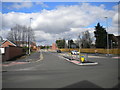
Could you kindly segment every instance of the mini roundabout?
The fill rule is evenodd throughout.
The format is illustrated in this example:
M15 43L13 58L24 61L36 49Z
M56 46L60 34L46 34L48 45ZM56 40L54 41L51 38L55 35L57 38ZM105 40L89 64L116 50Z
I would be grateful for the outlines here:
M94 62L86 60L85 56L84 55L80 55L80 58L78 58L67 56L63 56L63 57L65 60L75 64L83 66L88 65L97 65L98 63L99 62Z

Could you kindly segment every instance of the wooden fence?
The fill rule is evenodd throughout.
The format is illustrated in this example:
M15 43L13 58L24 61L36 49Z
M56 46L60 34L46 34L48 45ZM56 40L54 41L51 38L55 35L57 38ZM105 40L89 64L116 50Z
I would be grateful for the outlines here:
M80 52L85 53L95 53L96 50L98 53L106 54L107 53L107 49L80 49ZM120 54L120 49L109 49L109 54ZM59 49L62 51L66 51L66 52L70 51L75 50L79 51L79 49Z
M19 47L14 47L10 46L12 47L5 47L5 52L6 53L2 54L2 61L10 60L20 56L26 53L22 51L24 50L23 49Z

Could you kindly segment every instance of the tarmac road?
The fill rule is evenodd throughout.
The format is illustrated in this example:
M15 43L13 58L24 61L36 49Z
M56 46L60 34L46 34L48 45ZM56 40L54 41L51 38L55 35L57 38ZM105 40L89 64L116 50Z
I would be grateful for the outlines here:
M57 53L43 52L42 51L43 57L43 59L37 62L32 63L20 64L9 66L3 66L3 68L4 72L2 73L3 83L3 88L113 88L117 86L118 84L118 59L108 58L109 57L100 58L96 58L92 57L88 59L99 63L98 65L92 66L79 66L69 62L60 57L59 56ZM36 55L38 55L37 53Z

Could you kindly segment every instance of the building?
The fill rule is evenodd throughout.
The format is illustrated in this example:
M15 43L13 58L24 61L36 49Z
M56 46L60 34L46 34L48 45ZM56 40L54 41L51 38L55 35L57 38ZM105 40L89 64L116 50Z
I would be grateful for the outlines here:
M26 41L14 41L15 44L20 47L28 47L28 42ZM30 42L30 45L29 45L32 49L36 50L34 49L37 49L36 43L34 42Z
M116 36L116 37L118 41L118 48L120 48L120 35L118 36Z
M8 40L4 40L6 41L3 41L0 47L4 48L5 47L13 46L16 47L17 45L12 42Z
M54 43L53 42L51 50L52 49L53 50L57 50L58 48L56 44Z
M14 41L14 43L18 46L23 47L27 46L25 47L28 47L28 42L24 41Z
M113 34L109 34L108 38L109 36L109 48L120 48L120 44L119 46L120 40L120 35L118 36L114 36Z

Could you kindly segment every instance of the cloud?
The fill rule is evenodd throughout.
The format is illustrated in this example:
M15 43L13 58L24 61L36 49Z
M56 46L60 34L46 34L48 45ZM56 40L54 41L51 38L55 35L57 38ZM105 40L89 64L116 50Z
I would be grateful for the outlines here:
M29 8L33 6L33 3L31 2L27 3L29 2L14 2L13 5L10 6L9 9L18 9L25 8Z
M69 31L71 27L72 28L85 27L91 24L92 23L94 23L97 19L104 18L106 16L110 17L110 18L114 15L115 11L105 10L102 5L102 7L92 6L89 4L85 4L87 3L80 5L69 6L65 6L57 7L57 9L49 11L50 10L44 10L36 17L35 18L35 19L32 24L32 27L35 29L40 29L45 31L43 32L55 33L59 33L67 31Z
M33 0L2 0L2 2L26 2L31 1Z
M94 28L71 28L71 30L69 31L67 31L63 33L56 34L52 33L51 35L51 33L47 33L43 31L39 30L36 30L35 33L36 40L39 45L41 45L45 43L46 45L50 45L58 39L63 39L67 40L72 39L77 39L79 34L87 30L89 30L89 31L91 35L91 37L94 37L93 31L94 33Z
M51 10L47 10L43 9L41 12L33 13L24 13L12 12L4 14L2 16L3 19L2 22L3 29L7 29L12 27L16 25L17 24L30 26L30 17L34 18L33 19L31 23L31 26L32 28L35 32L36 39L38 42L39 43L49 43L53 42L57 39L62 37L63 38L67 38L65 39L72 38L77 38L77 35L81 32L85 30L89 30L92 34L94 30L93 28L88 28L88 26L95 23L100 20L104 21L104 17L107 16L107 17L112 19L112 24L110 28L109 26L109 32L112 33L110 32L116 33L118 29L117 30L116 25L115 27L118 18L117 17L118 14L117 13L115 10L106 10L104 5L98 6L93 6L88 3L81 3L83 4L76 5L64 6L60 6L56 7L56 9ZM18 7L19 9L19 6Z
M7 39L5 38L7 37L10 30L11 29L5 29L0 31L0 37L1 35L3 39Z
M36 2L36 5L40 5L42 7L47 8L50 7L46 4L42 2Z
M48 8L48 5L42 2L13 2L12 6L11 4L10 7L5 6L9 9L17 9L18 10L24 8L30 8L34 5L39 5L43 8Z
M41 12L35 13L17 13L13 12L5 14L3 14L3 26L8 27L9 27L16 24L16 23L23 24L28 24L30 16L31 17L33 18L31 25L33 29L39 30L43 30L44 32L55 33L59 33L67 31L70 31L71 28L81 28L86 27L93 23L100 18L105 18L103 17L107 16L111 18L112 18L115 13L114 11L110 10L105 10L103 6L99 7L97 6L93 6L87 3L84 3L80 5L63 6L62 6L55 8L57 9L51 10L42 10ZM7 23L10 22L12 23Z
M120 13L118 14L117 12L113 17L113 22L114 24L118 24L119 21L120 23L120 18L118 18L118 16Z

